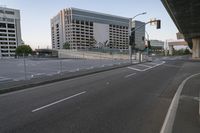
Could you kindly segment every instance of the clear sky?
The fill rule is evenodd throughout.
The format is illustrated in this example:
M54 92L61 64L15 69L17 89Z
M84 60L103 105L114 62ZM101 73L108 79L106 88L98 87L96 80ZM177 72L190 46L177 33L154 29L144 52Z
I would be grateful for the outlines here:
M166 11L160 0L0 0L0 5L7 6L5 7L19 9L21 13L21 20L22 38L26 44L30 45L33 49L38 48L47 48L47 47L51 48L50 20L54 16L62 9L70 7L74 7L84 9L105 13L122 16L131 18L132 17L139 13L146 11L148 13L145 15L139 16L135 19L146 22L150 20L150 18L154 18L161 19L162 23L162 27L160 30L156 30L156 27L148 25L147 24L146 29L151 39L156 39L165 41L171 39L176 39L176 34L178 31L173 22Z

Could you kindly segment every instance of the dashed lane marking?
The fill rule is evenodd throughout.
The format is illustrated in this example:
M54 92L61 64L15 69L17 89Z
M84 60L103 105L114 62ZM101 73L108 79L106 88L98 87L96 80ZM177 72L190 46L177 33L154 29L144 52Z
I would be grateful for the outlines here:
M128 78L132 76L136 75L136 73L131 73L133 74L126 75L125 78Z
M38 111L49 107L62 102L70 99L76 97L85 93L87 92L85 91L82 92L68 97L54 102L43 106L36 109L32 110L32 114L33 113Z

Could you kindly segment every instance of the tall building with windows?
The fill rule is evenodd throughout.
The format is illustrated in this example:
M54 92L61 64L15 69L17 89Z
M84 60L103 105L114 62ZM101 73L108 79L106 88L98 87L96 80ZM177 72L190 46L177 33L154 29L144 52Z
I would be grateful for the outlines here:
M15 51L17 46L20 45L22 41L21 36L20 18L20 12L19 10L2 7L0 7L0 57L14 57L15 55Z
M68 9L61 10L56 16L51 19L51 28L52 48L55 49L61 49L63 48L63 44L67 42L70 46L71 49L86 49L92 47L93 47L94 44L100 46L108 47L114 49L128 49L129 41L130 24L130 20L129 18L112 15L85 10L74 8L66 8Z
M133 21L132 24L132 30L135 30L134 35L135 45L135 49L144 50L145 48L145 23L140 21Z

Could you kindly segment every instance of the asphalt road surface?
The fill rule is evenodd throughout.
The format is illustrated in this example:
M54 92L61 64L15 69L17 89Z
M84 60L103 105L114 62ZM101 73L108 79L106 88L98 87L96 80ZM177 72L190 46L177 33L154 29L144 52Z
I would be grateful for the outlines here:
M3 133L84 133L159 133L165 119L168 109L180 83L190 75L199 72L199 62L187 62L179 60L175 61L161 61L146 63L99 73L64 81L54 83L6 94L0 95L0 132Z

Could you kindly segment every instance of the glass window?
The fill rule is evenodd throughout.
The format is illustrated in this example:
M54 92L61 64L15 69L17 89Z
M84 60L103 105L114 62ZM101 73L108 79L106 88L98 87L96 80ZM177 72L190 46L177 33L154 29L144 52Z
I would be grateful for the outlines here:
M6 28L6 24L4 23L0 23L0 28Z
M8 32L12 33L16 33L15 32L14 30L8 30Z
M8 26L8 28L14 28L16 26L13 24L7 24Z
M14 15L15 13L12 11L5 11L6 14Z

